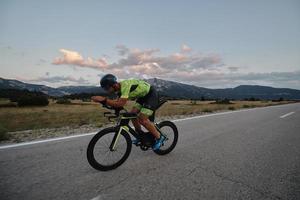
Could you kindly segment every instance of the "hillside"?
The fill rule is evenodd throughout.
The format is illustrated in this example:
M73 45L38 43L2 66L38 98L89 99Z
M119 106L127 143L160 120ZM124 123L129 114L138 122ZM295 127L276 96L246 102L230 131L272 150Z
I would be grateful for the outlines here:
M252 85L242 85L234 88L216 89L212 89L200 87L195 86L176 82L153 78L146 81L155 86L156 86L161 95L166 96L171 98L182 99L199 99L203 98L210 99L220 98L239 99L251 98L264 99L277 99L282 98L291 100L294 99L300 99L300 90L291 89L287 88L275 88L266 86ZM94 86L66 86L57 88L47 87L49 86L30 84L26 83L16 80L12 80L0 78L0 89L16 89L23 90L25 89L31 91L42 92L50 96L60 96L83 93L104 94L104 91L100 87Z

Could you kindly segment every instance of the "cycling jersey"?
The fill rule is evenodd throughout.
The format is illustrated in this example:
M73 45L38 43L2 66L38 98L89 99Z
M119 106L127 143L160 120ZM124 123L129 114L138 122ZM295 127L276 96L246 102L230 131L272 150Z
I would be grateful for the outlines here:
M158 94L155 88L148 83L142 80L132 79L128 80L125 80L120 82L121 87L119 96L121 97L119 98L126 98L132 100L137 100L133 107L137 108L142 113L150 117L154 112L158 104Z
M124 80L120 82L121 85L120 98L127 98L131 100L132 100L146 96L149 92L150 88L151 85L148 83L142 80L132 79L128 79L130 80Z

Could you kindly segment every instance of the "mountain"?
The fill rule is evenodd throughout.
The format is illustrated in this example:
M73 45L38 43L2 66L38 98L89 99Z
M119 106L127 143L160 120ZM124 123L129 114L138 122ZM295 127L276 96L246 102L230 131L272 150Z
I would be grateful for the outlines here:
M70 94L87 93L105 93L105 92L101 87L89 86L65 86L57 88L58 89L65 92L66 93Z
M40 85L24 83L20 81L16 80L4 79L0 77L0 89L11 89L26 90L40 92L42 92L48 95L53 96L62 96L66 94L64 91L54 88L42 85Z
M189 85L181 83L154 78L145 80L146 81L155 86L162 96L167 96L172 98L181 99L198 99L202 98L211 99L219 98L240 99L250 98L263 99L277 99L281 98L288 99L300 99L300 90L291 89L287 88L276 88L264 86L254 85L242 85L234 88L216 89L211 89ZM20 81L16 80L11 80L0 78L0 89L16 89L42 92L51 96L61 96L73 94L86 93L91 93L104 94L104 91L100 87L88 86L67 86L56 88L49 87L47 86L24 83Z
M25 83L17 80L13 80L0 78L0 89L11 89L26 90L31 91L42 92L50 96L61 96L73 94L82 93L104 93L103 89L99 87L87 86L65 86L57 88L54 88L42 85L32 84Z
M189 85L181 83L170 81L163 80L155 78L151 79L145 80L152 85L156 86L157 89L162 95L174 98L184 99L188 98L189 99L198 99L202 97L210 98L214 98L214 96L213 89L209 89L192 85Z
M153 78L155 79L151 79L145 80L149 83L156 86L158 91L162 94L174 98L195 99L199 99L203 97L207 99L215 98L242 99L248 98L265 99L277 99L281 98L288 99L300 99L300 90L291 89L287 88L275 88L266 86L252 85L241 85L237 87L233 88L217 89L211 89L184 84L176 82L169 81Z
M216 94L225 98L230 98L239 99L250 98L252 97L260 99L277 99L281 98L288 99L300 99L300 90L291 89L287 88L276 88L264 86L254 85L241 85L239 86L231 89L223 89L215 90Z

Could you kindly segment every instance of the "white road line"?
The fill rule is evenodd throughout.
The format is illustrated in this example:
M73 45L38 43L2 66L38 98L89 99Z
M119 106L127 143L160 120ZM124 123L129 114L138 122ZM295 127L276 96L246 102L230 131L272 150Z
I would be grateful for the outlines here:
M6 145L0 146L0 150L3 149L5 149L10 148L23 146L35 144L44 143L54 141L64 140L67 139L80 137L92 135L96 134L98 132L93 132L91 133L81 134L77 135L61 137L49 139L35 141L29 142L25 142L16 144Z
M91 132L93 133L88 133L70 136L61 137L49 139L34 141L8 145L4 145L0 146L0 151L1 149L5 149L23 146L36 144L49 142L63 140L80 137L88 136L96 134L96 132ZM217 113L210 114L197 116L185 118L180 119L172 120L173 122L177 122L181 121L194 119L201 118L209 117L219 115L223 115L230 114L234 113L241 112L249 111L257 109L263 109L275 107L284 106L289 105L287 104L283 104L285 105L281 105L266 107L260 107L248 109L244 109L235 111L229 111Z
M296 112L292 112L285 114L281 116L280 117L280 118L284 118L295 113Z

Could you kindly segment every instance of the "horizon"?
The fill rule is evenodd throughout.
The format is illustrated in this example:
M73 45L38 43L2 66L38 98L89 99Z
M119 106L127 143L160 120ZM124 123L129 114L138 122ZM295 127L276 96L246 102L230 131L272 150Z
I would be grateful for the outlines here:
M114 1L106 2L101 1L75 2L69 0L42 2L31 0L25 2L6 0L0 2L0 25L2 29L0 36L0 76L6 79L13 79L33 84L39 84L54 87L75 85L97 86L100 77L107 73L113 73L121 80L131 78L157 78L195 86L215 89L236 87L240 85L256 85L280 88L300 89L300 2L295 0L279 1L268 0L264 1L239 2L233 1L196 1L192 0L184 2L178 1L126 1L118 2Z
M238 85L234 87L216 88L203 87L190 84L179 82L168 80L157 78L153 77L155 78L143 79L146 80L157 79L170 82L178 83L187 85L191 86L195 86L199 88L214 89L233 89L242 86L252 86L265 87L269 87L277 89L286 89L299 90L300 92L300 89L289 88L279 87L275 87L263 85L254 85L256 84L250 85ZM28 84L40 85L50 87L55 89L59 89L61 87L101 87L98 85L99 86L95 85L63 85L58 87L54 87L47 85L39 84L29 83L21 81L21 82ZM1 77L0 78L1 79L17 81L19 81L21 80L13 79L8 79Z

